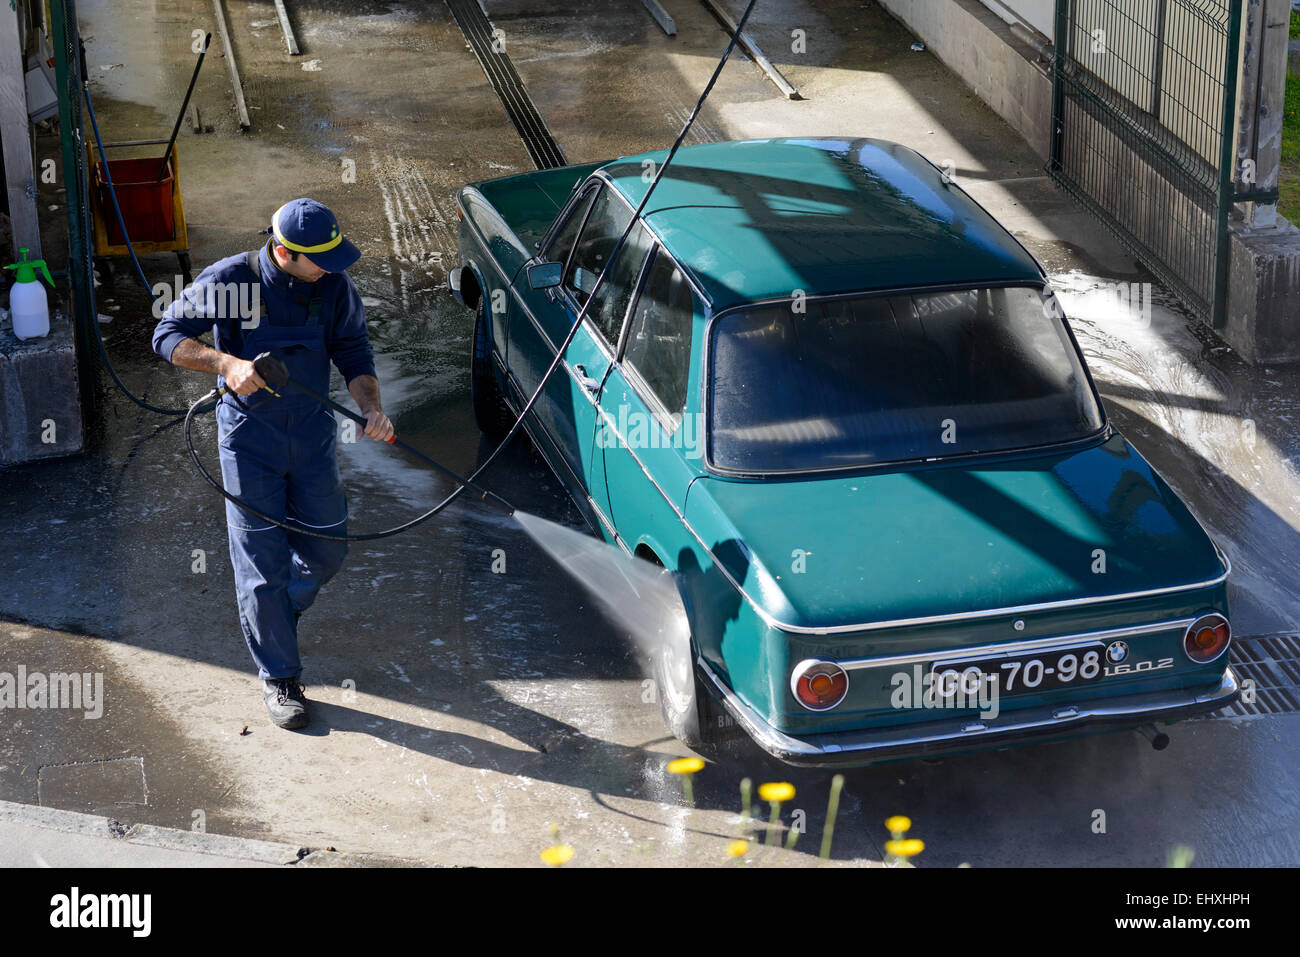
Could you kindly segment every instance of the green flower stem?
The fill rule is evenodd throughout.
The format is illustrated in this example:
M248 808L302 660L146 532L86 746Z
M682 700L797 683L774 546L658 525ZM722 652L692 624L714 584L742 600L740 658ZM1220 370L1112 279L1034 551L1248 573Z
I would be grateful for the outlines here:
M766 843L769 845L776 845L777 827L780 816L780 802L772 802L771 807L772 808L770 817L768 834Z
M836 774L832 779L826 821L819 857L824 860L829 858L835 823L838 811L840 795L844 782L844 775Z

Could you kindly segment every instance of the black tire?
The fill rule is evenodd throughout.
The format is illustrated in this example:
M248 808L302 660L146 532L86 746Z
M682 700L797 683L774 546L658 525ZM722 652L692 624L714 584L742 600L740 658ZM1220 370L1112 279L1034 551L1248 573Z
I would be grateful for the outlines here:
M683 610L682 622L665 622L655 654L653 665L659 705L665 724L674 737L693 750L708 751L721 740L720 709L711 696L695 662L696 651Z
M492 369L491 349L487 334L487 325L485 308L486 296L481 296L475 314L471 368L471 388L473 407L476 422L481 431L492 438L502 439L514 424L515 417L510 410Z

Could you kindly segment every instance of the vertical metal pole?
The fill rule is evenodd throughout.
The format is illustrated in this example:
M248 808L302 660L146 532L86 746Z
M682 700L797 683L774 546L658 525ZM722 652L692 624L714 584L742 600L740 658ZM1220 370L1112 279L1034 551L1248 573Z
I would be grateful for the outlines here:
M1241 36L1242 0L1230 0L1228 35L1225 51L1224 77L1219 165L1219 177L1216 232L1214 292L1212 306L1212 326L1220 330L1226 323L1230 251L1229 219L1234 199L1234 136L1236 124L1237 88Z
M1159 120L1163 95L1163 72L1165 38L1167 23L1167 0L1158 0L1155 28L1155 39L1154 60L1152 72L1152 99L1150 111L1153 117Z
M83 409L94 405L97 392L94 375L98 347L94 338L96 316L93 289L93 268L91 260L89 211L81 106L82 82L80 59L80 42L74 0L50 0L51 39L55 68L69 246L67 268L73 314L78 362L80 392Z
M26 247L32 260L41 258L41 238L38 217L32 155L32 135L24 82L25 72L17 12L15 6L6 11L0 5L0 128L0 144L3 148L4 180L12 229L12 261L18 261L20 249Z
M1053 71L1053 90L1052 123L1050 149L1049 172L1055 173L1060 171L1062 166L1064 93L1063 82L1065 59L1068 47L1069 19L1069 0L1056 0L1056 11L1053 44L1054 48Z

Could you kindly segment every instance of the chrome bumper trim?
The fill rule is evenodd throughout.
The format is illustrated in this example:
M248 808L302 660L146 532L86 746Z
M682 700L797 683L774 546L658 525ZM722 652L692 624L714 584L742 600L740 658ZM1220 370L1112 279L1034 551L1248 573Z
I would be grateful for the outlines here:
M1188 618L1176 620L1066 635L959 648L934 650L898 655L840 660L821 656L817 660L833 661L847 671L869 668L900 667L933 661L953 663L982 658L1019 655L1065 649L1076 646L1090 645L1165 631L1185 630L1197 619Z
M974 720L969 716L931 722L865 730L796 736L777 730L734 694L701 657L696 661L731 717L766 751L786 763L804 766L862 765L878 761L962 751L1004 743L1016 743L1018 738L1047 737L1090 726L1135 726L1158 720L1175 720L1228 706L1240 696L1240 682L1234 669L1227 667L1218 686L1199 693L1184 690L1130 695L1091 705L1045 706L1007 712L994 719Z
M449 272L448 277L448 283L450 291L457 302L463 306L468 306L463 297L462 286L463 267L456 267Z

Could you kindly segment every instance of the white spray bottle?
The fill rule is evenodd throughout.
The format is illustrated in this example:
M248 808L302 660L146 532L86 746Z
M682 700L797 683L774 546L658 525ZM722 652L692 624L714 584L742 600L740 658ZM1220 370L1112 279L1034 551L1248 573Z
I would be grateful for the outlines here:
M4 268L17 271L16 281L10 291L10 308L15 336L20 339L31 339L48 335L50 328L47 297L36 276L36 269L39 268L52 289L54 285L44 260L27 261L28 248L21 248L21 261Z

